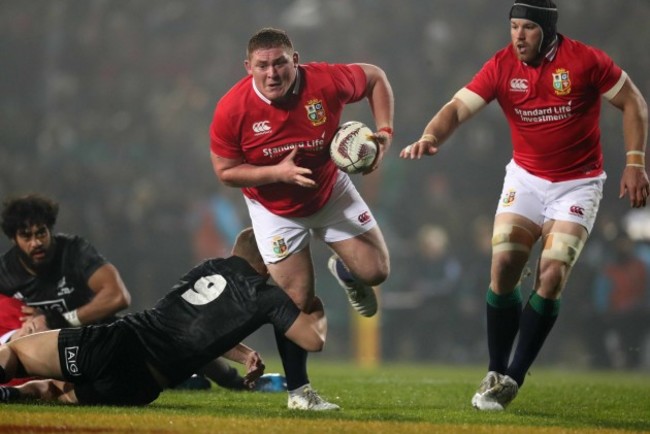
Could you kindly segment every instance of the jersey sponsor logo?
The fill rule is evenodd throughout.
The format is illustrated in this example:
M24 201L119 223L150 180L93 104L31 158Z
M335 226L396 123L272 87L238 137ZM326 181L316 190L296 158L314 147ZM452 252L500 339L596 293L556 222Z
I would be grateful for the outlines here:
M280 236L275 236L272 240L272 248L273 252L277 258L282 258L288 255L288 247L284 238Z
M504 207L508 207L512 205L515 201L516 197L516 191L511 189L503 194L503 196L501 200L501 205Z
M571 92L571 83L568 69L559 68L552 74L553 82L553 86L556 95L560 96L567 95Z
M520 118L522 122L532 123L553 122L563 120L572 116L572 101L568 101L568 103L563 105L555 106L539 107L531 109L523 109L514 107L514 113Z
M510 90L514 92L527 92L528 90L528 81L527 79L519 78L514 78L510 80Z
M218 298L223 292L227 284L226 280L222 275L214 274L215 275L205 276L200 278L194 283L193 287L184 292L181 296L187 302L194 305L204 305Z
M371 216L369 212L367 211L365 211L362 213L357 217L359 222L363 224L365 224L371 221Z
M65 347L64 352L67 372L72 376L81 376L82 374L79 369L77 358L78 356L79 346L74 346L72 347Z
M322 101L319 99L314 99L307 101L307 105L305 105L305 110L306 108L308 118L314 126L319 126L325 123L327 119L324 107Z
M584 217L584 208L578 205L572 205L569 210L569 213L575 216L582 217Z
M256 136L271 133L272 129L270 125L270 121L266 120L262 121L253 123L252 128Z

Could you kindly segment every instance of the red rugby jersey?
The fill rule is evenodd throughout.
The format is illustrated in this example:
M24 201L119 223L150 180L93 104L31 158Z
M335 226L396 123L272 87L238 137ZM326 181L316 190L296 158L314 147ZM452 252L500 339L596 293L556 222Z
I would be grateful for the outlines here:
M554 182L596 176L603 172L603 161L600 137L599 119L602 95L614 87L622 77L623 71L602 51L566 37L559 34L559 44L556 50L544 59L540 66L534 67L518 60L511 45L497 52L483 67L466 87L488 102L496 98L506 117L510 127L514 161L532 174Z
M329 146L340 121L345 104L361 100L365 96L366 78L361 66L323 63L310 63L299 66L298 92L283 104L272 103L256 90L251 75L241 80L226 93L217 104L210 128L211 150L217 155L228 159L243 158L246 163L254 165L273 165L278 163L297 146L299 150L294 161L299 166L312 169L312 178L320 187L313 189L283 183L276 183L242 189L244 195L259 202L271 212L281 216L302 217L310 215L322 208L329 198L339 170L331 161L329 154Z

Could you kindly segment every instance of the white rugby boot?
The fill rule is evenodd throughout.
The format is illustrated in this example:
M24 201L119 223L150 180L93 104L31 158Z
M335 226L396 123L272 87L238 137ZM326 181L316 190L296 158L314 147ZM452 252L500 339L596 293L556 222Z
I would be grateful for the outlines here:
M349 301L353 308L360 314L365 317L371 317L376 314L378 307L377 299L372 287L356 281L352 282L347 282L340 277L337 268L337 262L341 259L336 255L332 255L328 261L328 268L331 273L337 280L340 285L346 292Z
M506 375L502 375L494 371L490 371L483 380L472 399L472 406L478 410L489 411L503 411L507 406L518 394L518 384L510 377Z
M290 393L288 400L288 409L295 410L318 411L325 411L338 410L341 408L337 405L324 400L309 384L304 386L298 391Z

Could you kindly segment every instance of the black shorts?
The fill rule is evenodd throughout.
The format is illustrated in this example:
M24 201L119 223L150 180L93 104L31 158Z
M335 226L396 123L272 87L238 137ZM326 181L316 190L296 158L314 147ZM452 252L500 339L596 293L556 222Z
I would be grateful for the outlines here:
M161 388L155 380L147 366L141 344L132 330L119 323L108 325L86 326L78 328L62 329L58 339L60 363L64 378L74 384L75 393L80 404L99 405L144 405L154 401L160 394Z

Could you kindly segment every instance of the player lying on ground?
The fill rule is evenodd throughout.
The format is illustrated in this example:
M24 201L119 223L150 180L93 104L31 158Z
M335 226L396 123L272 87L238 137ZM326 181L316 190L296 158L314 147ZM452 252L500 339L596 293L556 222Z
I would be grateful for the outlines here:
M322 302L316 297L309 313L302 313L280 287L267 284L268 273L257 248L253 232L250 228L239 233L231 257L207 260L188 272L153 309L128 315L112 324L49 331L23 337L0 347L0 383L17 376L26 375L55 379L27 383L20 387L0 387L0 401L6 402L31 397L54 399L70 403L116 405L145 405L155 400L163 389L180 383L209 362L220 356L245 364L247 369L246 382L253 382L263 374L264 365L259 355L239 342L268 322L280 332L307 351L321 351L325 341L327 323Z

